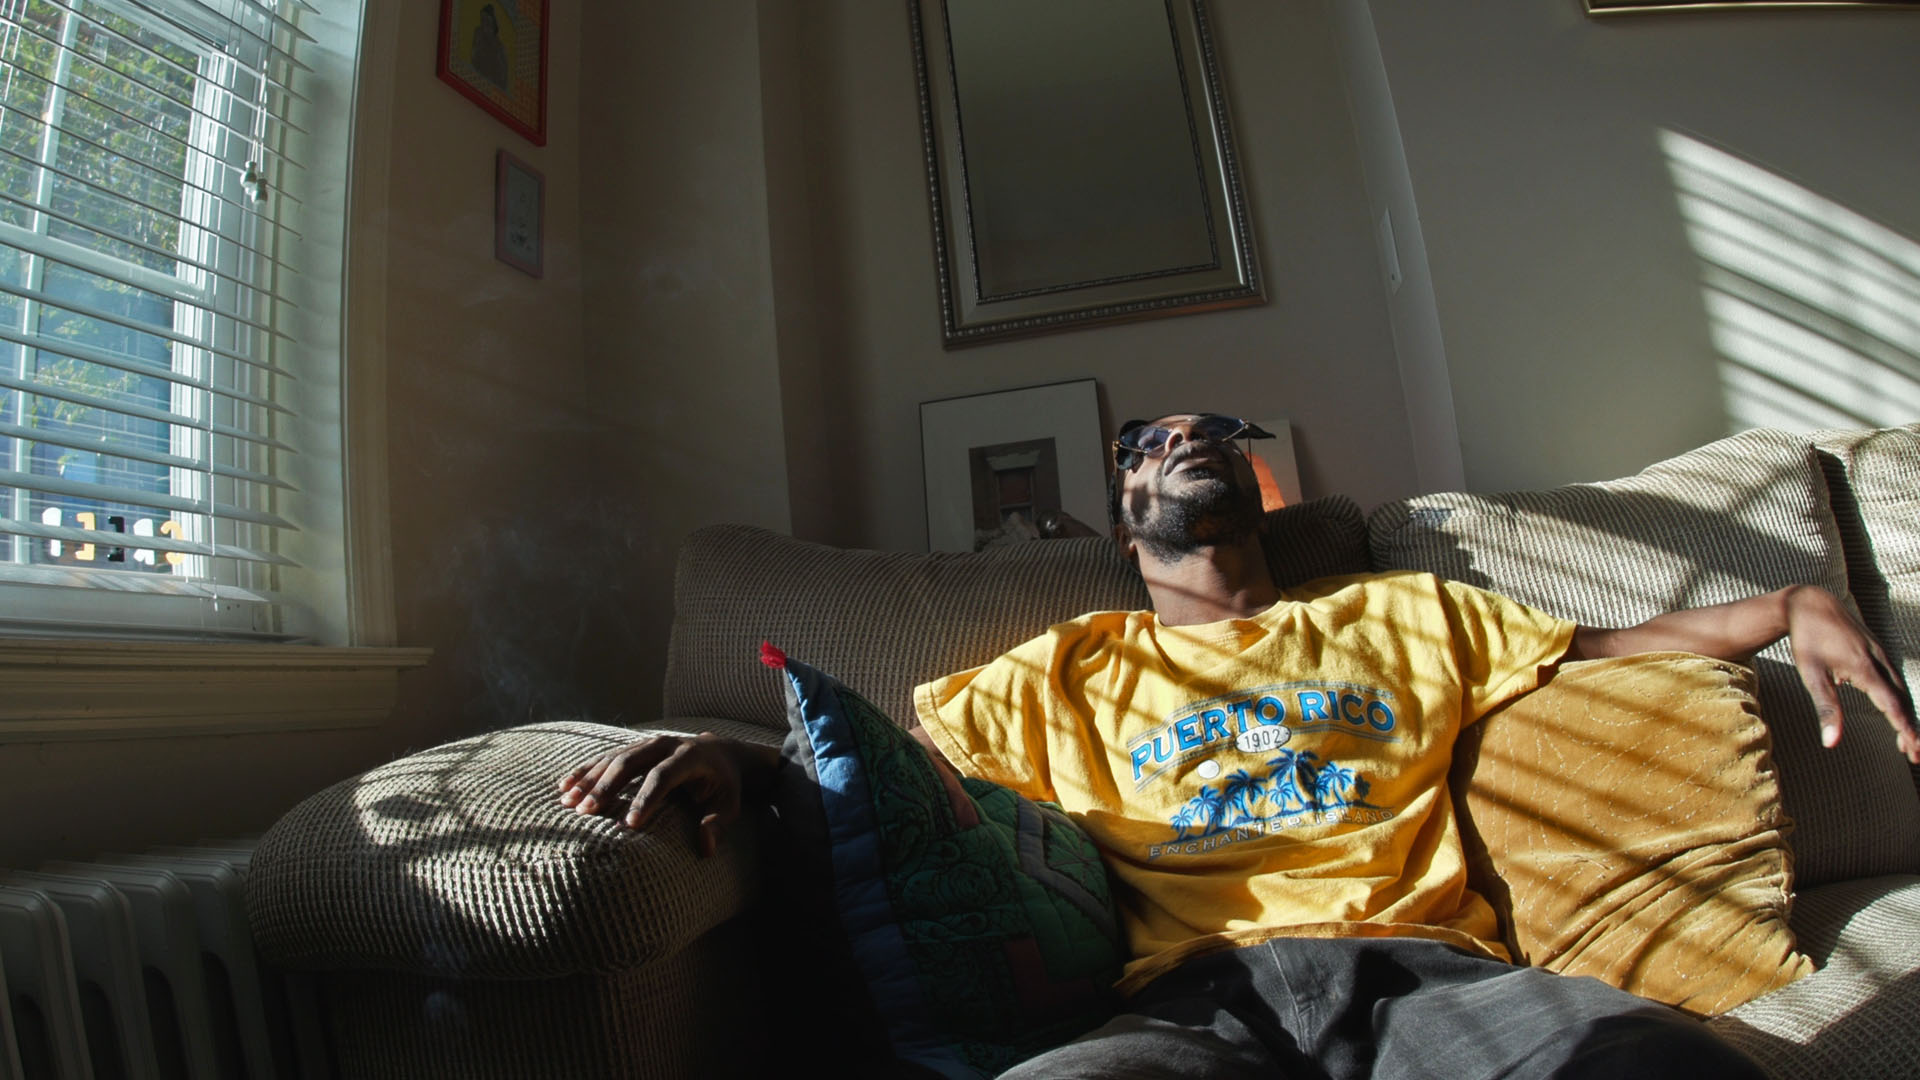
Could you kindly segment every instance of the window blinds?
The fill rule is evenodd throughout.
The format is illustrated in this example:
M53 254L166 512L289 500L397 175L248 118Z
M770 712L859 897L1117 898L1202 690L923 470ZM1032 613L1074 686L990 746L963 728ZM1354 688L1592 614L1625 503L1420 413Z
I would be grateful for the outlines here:
M301 239L287 223L301 179L297 110L302 107L301 0L0 0L0 590L0 630L283 637L290 600L276 588L299 495L285 478L295 447L276 436L291 430L295 345L284 333L296 269L285 256Z

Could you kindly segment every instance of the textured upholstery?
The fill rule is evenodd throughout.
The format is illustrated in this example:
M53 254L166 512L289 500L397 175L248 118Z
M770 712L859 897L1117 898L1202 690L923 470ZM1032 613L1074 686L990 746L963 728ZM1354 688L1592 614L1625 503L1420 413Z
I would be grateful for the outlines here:
M754 937L738 919L657 962L617 972L510 981L426 976L361 969L322 976L323 1004L336 1038L337 1073L344 1080L418 1080L430 1077L456 1077L466 1080L677 1080L688 1077L765 1077L769 1074L744 1041L714 1036L713 1023L745 1023L741 1002L750 1001L756 975Z
M1790 866L1785 817L1749 668L1682 653L1658 653L1564 664L1545 685L1503 706L1465 734L1452 767L1473 884L1500 912L1515 960L1566 974L1587 975L1700 1015L1717 1015L1792 982L1812 970L1789 929Z
M1370 542L1376 568L1422 569L1502 593L1588 625L1625 627L1666 611L1724 602L1794 583L1815 583L1847 595L1846 567L1821 468L1805 436L1757 429L1708 445L1620 481L1496 495L1440 494L1387 504L1369 516ZM1798 879L1803 885L1920 869L1920 802L1887 725L1861 693L1845 691L1846 737L1835 750L1821 748L1811 706L1783 642L1763 652L1756 664L1763 712L1772 730L1787 811L1798 826L1792 838Z
M1909 689L1920 687L1920 422L1905 427L1865 431L1822 432L1815 438L1832 492L1832 502L1847 558L1850 585L1863 617L1903 673ZM1913 767L1913 777L1920 792L1920 767Z
M1019 544L975 554L915 554L842 549L799 541L748 526L722 525L697 530L683 547L676 574L674 619L665 692L665 715L724 715L785 731L779 677L758 663L758 645L764 639L835 674L900 723L915 724L910 694L914 685L988 661L1055 624L1092 610L1141 610L1149 605L1143 582L1106 537ZM1364 523L1356 505L1346 498L1324 498L1273 512L1266 523L1268 560L1284 583L1365 569Z
M1792 921L1800 946L1821 968L1815 974L1710 1022L1714 1031L1754 1055L1775 1080L1912 1080L1920 1068L1920 932L1920 876L1898 875L1832 884L1799 892Z
M291 810L264 836L252 859L246 899L261 951L282 964L321 969L373 966L425 975L536 978L624 971L670 955L744 909L757 883L751 830L736 829L714 859L699 858L688 841L693 825L679 806L669 806L645 833L632 833L606 817L583 817L559 805L555 782L568 768L637 738L632 730L566 720L490 733L415 754L320 791ZM695 721L681 730L716 726Z

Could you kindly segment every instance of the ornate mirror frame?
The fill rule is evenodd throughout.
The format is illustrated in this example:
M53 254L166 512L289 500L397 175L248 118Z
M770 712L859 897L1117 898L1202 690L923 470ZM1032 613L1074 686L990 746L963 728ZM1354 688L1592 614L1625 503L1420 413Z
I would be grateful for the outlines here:
M1191 151L1194 173L1187 177L1182 166L1164 171L1181 185L1180 197L1152 205L1152 216L1118 213L1102 218L1098 204L1073 203L1072 213L1097 223L1105 266L1098 271L1068 270L1062 246L1043 251L1041 262L1059 264L1048 278L1035 273L1011 287L983 281L982 264L996 257L982 245L994 235L991 223L976 231L989 202L1001 222L1046 221L1057 207L1017 205L1023 192L1012 168L986 177L981 153L969 163L949 6L978 23L985 4L1015 14L1025 6L997 0L909 0L945 345L950 348L1014 336L1259 303L1265 299L1220 73L1202 0L1160 0L1167 21L1166 55L1150 57L1160 117L1184 117L1184 137L1174 132L1178 118L1154 133L1162 142L1148 150L1144 133L1131 140L1159 164L1171 161L1164 148L1182 141ZM1101 103L1098 86L1119 85L1141 73L1101 70L1120 52L1089 41L1086 53L1044 65L1079 90L1096 88L1081 99ZM969 102L992 101L993 64L962 58ZM1024 40L1022 26L997 27L988 44L967 46L976 52L999 40ZM1168 230L1184 230L1183 259L1168 259ZM1032 81L1034 68L991 58L1024 82ZM1135 117L1116 99L1113 129L1126 129ZM1135 148L1113 143L1104 152L1128 154ZM975 124L976 142L987 140L985 125ZM1020 168L1033 171L1033 161L1018 157ZM1138 40L1157 39L1156 27Z

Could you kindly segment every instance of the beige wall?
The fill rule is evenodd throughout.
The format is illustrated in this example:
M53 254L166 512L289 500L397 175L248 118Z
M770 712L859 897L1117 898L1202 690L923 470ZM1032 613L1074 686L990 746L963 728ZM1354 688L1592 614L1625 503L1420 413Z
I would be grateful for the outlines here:
M1079 378L1098 378L1108 419L1187 406L1293 418L1307 493L1346 490L1367 503L1410 492L1415 484L1403 407L1330 25L1322 5L1225 0L1212 4L1271 301L1257 308L1088 330L948 352L942 347L906 5L846 0L807 5L736 0L722 3L597 5L587 8L583 68L583 199L587 212L585 351L598 398L660 427L631 443L630 544L646 566L632 593L633 699L652 702L669 609L671 557L688 528L710 521L751 521L829 542L915 551L926 546L918 406L929 399ZM694 433L721 416L721 437Z
M1920 157L1912 106L1920 97L1920 19L1898 12L1729 13L1589 20L1574 1L1490 0L1466 6L1414 0L1370 0L1425 236L1469 487L1484 491L1614 477L1746 425L1724 399L1726 352L1703 303L1704 266L1685 229L1660 133L1667 129L1719 148L1833 212L1858 214L1905 237L1882 246L1906 266L1884 274L1909 298L1893 310L1894 321L1920 327L1920 202L1913 197ZM1818 327L1817 337L1876 355L1886 367L1870 374L1911 390L1920 368L1911 336L1903 349L1803 310L1792 318ZM1796 257L1852 306L1862 296L1826 257ZM1914 418L1857 406L1850 415L1862 423ZM1785 379L1790 398L1814 377L1804 370Z
M771 55L791 49L803 78L780 94L796 96L803 143L773 165L798 173L807 198L793 232L810 242L810 273L781 279L782 301L792 294L813 313L814 350L782 352L782 374L788 385L788 458L795 533L835 542L911 550L926 544L918 407L932 399L1079 378L1100 380L1106 422L1170 409L1199 408L1293 418L1306 494L1347 491L1367 504L1411 492L1415 483L1404 409L1370 234L1358 160L1325 5L1223 0L1210 3L1270 301L1259 307L1093 329L947 351L942 346L906 5L844 0L811 7L809 17L762 44Z
M590 4L583 41L582 127L594 133L582 147L585 288L584 349L588 387L609 427L596 468L604 471L595 543L617 552L627 574L602 595L610 602L595 632L622 651L622 666L600 696L633 716L657 717L675 556L686 533L702 524L734 520L785 531L789 525L775 302L773 288L756 7L736 0L722 4ZM605 559L584 568L596 575Z
M307 793L402 752L523 717L543 705L565 706L610 685L620 658L584 629L606 609L592 562L623 563L626 549L587 490L590 481L618 482L589 447L607 428L592 406L582 345L579 180L579 0L553 0L548 145L535 148L434 77L438 4L409 2L398 8L391 120L387 356L394 570L399 643L436 649L431 665L402 676L401 703L389 725L357 730L0 746L0 867L259 830ZM505 147L546 176L546 277L538 281L493 260L494 154Z
M390 485L398 642L437 650L430 667L403 677L401 706L384 740L402 746L420 746L580 702L604 667L587 627L597 614L594 568L621 558L615 519L603 519L591 493L594 481L618 482L594 450L603 426L589 391L582 337L582 251L580 227L580 0L559 0L551 5L547 143L536 147L439 81L433 67L439 4L403 5L392 118L389 194L387 336ZM504 148L545 176L545 275L537 280L493 258L495 153Z

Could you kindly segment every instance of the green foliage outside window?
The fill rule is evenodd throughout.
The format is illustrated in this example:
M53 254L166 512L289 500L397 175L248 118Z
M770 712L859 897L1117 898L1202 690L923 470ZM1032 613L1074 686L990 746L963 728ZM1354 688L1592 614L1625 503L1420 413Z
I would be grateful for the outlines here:
M79 17L50 2L0 3L0 221L169 276L177 274L181 227L176 217L201 194L188 180L189 146L196 138L193 103L201 56L85 0L66 0ZM114 354L158 374L150 376L11 342L0 342L0 372L49 392L0 388L0 422L45 432L48 442L0 438L0 467L56 475L78 465L116 487L166 492L168 468L114 456L116 447L167 452L170 425L68 399L74 396L167 410L172 391L172 346L163 339L57 306L59 299L163 329L171 328L173 303L165 297L22 252L0 229L0 284L33 289L57 299L52 304L0 296L0 324L15 332L67 339ZM153 510L36 494L32 514L43 504L150 514ZM212 213L235 213L233 207L214 201ZM61 41L71 41L63 62ZM19 508L0 504L0 515Z

